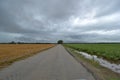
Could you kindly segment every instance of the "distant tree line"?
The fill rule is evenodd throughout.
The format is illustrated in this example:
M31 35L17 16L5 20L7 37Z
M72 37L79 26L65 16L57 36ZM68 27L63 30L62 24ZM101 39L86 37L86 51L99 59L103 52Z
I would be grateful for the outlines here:
M18 41L20 42L12 41L11 42L7 42L1 43L0 44L50 44L52 43L47 43L35 42L22 42ZM54 42L53 44L55 44Z

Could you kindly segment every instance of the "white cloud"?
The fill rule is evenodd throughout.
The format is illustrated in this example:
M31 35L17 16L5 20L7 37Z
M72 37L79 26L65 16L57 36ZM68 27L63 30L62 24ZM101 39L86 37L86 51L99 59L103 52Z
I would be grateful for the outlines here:
M75 18L73 21L73 26L84 26L94 24L98 21L94 19L85 19Z
M120 12L116 12L118 13L114 13L109 15L103 16L97 19L98 24L99 22L104 23L109 23L114 22L118 21L116 22L120 21L120 17L119 19L120 15Z
M91 9L91 12L85 14L81 16L82 15L75 17L76 16L72 16L70 19L70 23L71 22L73 26L83 26L95 24L97 21L94 17L96 16L96 11L95 10L97 9L93 9L92 11Z
M106 35L116 35L120 34L120 29L118 30L112 30L108 31L102 30L95 30L91 31L83 32L83 34L95 34L108 36Z

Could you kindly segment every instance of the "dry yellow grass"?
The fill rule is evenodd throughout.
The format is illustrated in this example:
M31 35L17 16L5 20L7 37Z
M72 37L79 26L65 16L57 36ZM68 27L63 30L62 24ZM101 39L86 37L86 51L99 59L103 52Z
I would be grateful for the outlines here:
M43 50L54 46L54 44L0 44L0 66L2 66L13 62L18 59L19 59L32 55L38 52Z

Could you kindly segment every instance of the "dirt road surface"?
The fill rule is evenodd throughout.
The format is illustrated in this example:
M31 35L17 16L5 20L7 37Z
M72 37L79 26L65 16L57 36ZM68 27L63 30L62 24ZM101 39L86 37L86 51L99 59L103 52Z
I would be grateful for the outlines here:
M66 51L62 45L58 45L48 50L38 53L38 54L28 58L24 60L18 61L14 63L8 67L1 70L0 73L0 80L95 80L91 73L87 71L87 69L85 68L78 62Z

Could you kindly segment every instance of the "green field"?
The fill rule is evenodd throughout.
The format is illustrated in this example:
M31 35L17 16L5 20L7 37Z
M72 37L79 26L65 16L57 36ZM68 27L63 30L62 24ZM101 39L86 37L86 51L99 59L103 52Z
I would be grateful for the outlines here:
M65 46L73 48L77 50L86 52L93 55L97 55L98 56L106 59L112 61L116 62L120 62L120 44L65 44Z

